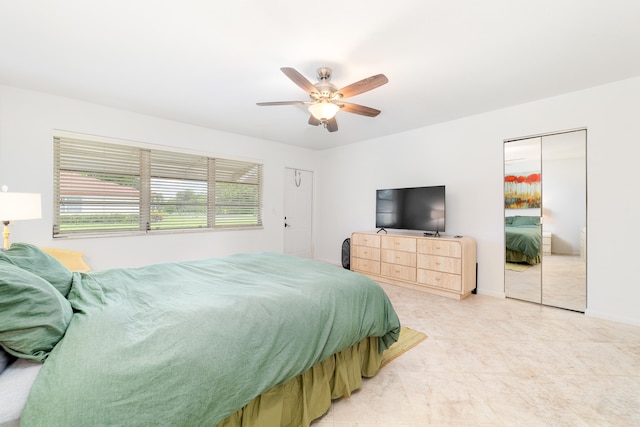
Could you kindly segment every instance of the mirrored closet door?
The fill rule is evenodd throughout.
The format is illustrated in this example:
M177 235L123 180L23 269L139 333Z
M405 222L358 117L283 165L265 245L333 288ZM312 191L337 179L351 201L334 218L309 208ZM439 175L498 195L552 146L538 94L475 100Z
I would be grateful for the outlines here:
M506 141L504 145L505 263L505 291L507 297L583 312L586 306L586 129Z

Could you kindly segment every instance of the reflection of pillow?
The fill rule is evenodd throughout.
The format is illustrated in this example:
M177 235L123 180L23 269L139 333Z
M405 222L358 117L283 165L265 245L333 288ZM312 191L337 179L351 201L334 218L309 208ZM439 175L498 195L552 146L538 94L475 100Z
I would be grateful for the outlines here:
M536 216L515 216L512 222L513 227L514 226L521 226L532 225L536 226L540 225L540 217Z
M63 296L67 295L70 289L73 274L70 270L53 257L33 245L24 243L13 243L8 251L0 252L0 262L13 264L44 279L58 289Z
M514 217L505 217L505 224L508 225L512 225Z
M90 271L90 267L86 264L83 258L84 253L75 251L53 248L40 248L45 252L52 256L65 266L71 271L86 272Z
M64 334L72 316L72 310L70 304L52 285L42 278L9 263L0 263L0 342L7 351L15 356L39 361L43 361Z

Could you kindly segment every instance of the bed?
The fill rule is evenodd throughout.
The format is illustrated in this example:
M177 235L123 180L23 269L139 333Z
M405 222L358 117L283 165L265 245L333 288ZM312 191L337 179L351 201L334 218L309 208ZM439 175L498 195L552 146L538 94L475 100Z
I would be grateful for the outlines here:
M511 216L505 218L505 233L506 255L506 262L519 263L524 263L532 265L540 263L541 259L541 233L540 218L537 216Z
M26 403L11 420L0 408L0 425L41 426L61 425L70 426L102 425L125 426L249 426L282 425L305 426L328 410L331 399L346 396L361 386L362 377L376 375L383 351L399 338L400 320L383 290L376 283L362 275L328 264L273 253L239 254L223 258L159 264L133 269L113 269L87 273L71 272L52 257L32 245L16 244L0 255L0 343L13 360L0 376L0 397L11 393L12 382L5 377L28 372Z

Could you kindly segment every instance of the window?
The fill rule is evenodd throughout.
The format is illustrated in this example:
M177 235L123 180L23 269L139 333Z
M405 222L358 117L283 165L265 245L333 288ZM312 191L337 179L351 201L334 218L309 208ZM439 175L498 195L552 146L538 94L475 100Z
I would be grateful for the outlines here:
M198 229L253 228L262 226L262 164L131 146L73 137L54 136L54 237L65 237L77 235L100 235L144 233Z

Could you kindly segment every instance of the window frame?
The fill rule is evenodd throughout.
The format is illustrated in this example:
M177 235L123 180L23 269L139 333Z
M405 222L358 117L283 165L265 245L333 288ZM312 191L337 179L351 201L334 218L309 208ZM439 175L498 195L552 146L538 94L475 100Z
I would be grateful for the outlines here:
M263 229L263 164L259 162L221 157L175 148L169 149L153 145L60 131L53 134L54 164L53 238L104 237L228 230ZM219 213L222 206L227 206L223 216Z

